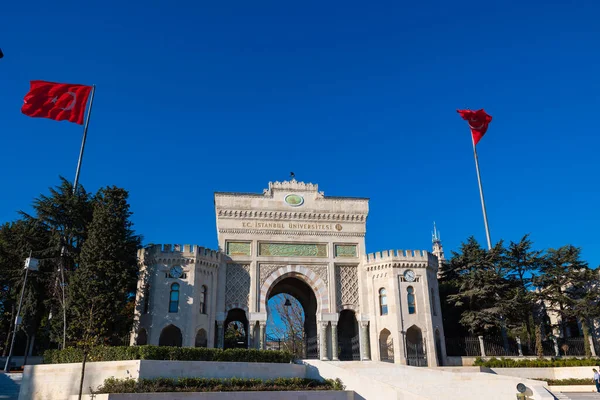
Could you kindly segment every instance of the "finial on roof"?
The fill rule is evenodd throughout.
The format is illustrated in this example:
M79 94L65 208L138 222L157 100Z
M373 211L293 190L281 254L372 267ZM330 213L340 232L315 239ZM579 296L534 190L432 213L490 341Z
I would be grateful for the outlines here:
M435 242L440 242L441 240L441 236L439 231L437 230L435 220L434 222L434 229L432 233L432 240L435 244Z
M290 172L290 178L291 180L295 180L295 174L294 172Z

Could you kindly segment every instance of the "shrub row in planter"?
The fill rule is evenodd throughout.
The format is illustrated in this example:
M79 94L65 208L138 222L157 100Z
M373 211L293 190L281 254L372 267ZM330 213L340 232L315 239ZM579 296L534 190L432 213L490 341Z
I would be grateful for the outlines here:
M105 393L144 393L167 392L217 392L240 391L291 391L324 390L345 390L340 379L320 381L300 378L280 378L272 380L248 379L233 378L229 379L186 378L172 379L165 378L149 379L122 379L108 378L94 393L98 394Z
M175 347L143 345L145 346L99 346L91 349L87 357L87 362L104 361L137 360L160 360L183 361L211 361L244 362L285 363L293 362L295 358L292 353L281 351L246 349L226 349ZM48 364L71 363L83 362L83 350L79 348L68 348L63 350L47 350L44 354L44 363Z
M596 358L571 358L567 359L559 358L544 359L524 360L507 359L503 358L499 359L493 357L488 360L484 360L478 356L473 364L476 366L480 366L492 368L524 368L565 367L588 366L595 366L600 365L600 359Z
M569 378L571 379L550 380L546 380L547 384L551 386L559 386L582 385L594 385L594 381L593 378Z

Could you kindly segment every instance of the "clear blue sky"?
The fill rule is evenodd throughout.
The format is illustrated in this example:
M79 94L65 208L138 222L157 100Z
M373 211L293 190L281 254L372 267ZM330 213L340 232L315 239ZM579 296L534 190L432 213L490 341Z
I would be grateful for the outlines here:
M585 259L595 268L600 262L600 250L596 241L599 219L598 150L600 6L596 1L399 2L311 1L206 2L190 1L48 1L7 2L2 6L0 45L6 56L0 60L0 134L2 139L0 221L13 220L19 209L28 209L33 198L57 183L59 174L73 180L83 127L71 123L29 118L19 113L30 79L98 85L81 179L88 191L110 184L129 189L136 229L149 243L194 243L213 248L217 247L213 191L261 192L271 180L285 180L293 170L299 180L316 183L326 195L371 197L367 251L391 249L430 249L432 222L436 220L448 253L471 235L486 243L468 128L456 113L456 108L485 108L495 119L478 147L493 239L517 240L528 232L539 248L556 247L569 243L582 247Z

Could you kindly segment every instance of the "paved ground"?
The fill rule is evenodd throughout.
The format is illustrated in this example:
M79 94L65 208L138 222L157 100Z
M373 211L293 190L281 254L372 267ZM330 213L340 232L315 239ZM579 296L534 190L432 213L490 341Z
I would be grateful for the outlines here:
M555 393L555 396L560 400L600 400L600 393L587 392L585 393L574 393L562 392L560 393Z
M0 373L0 400L17 400L18 398L20 387L21 382L22 374L11 373L11 374Z

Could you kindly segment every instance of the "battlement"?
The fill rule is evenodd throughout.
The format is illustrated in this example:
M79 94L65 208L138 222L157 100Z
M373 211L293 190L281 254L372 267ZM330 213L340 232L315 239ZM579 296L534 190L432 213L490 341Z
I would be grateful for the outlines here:
M182 245L178 244L156 244L140 250L140 254L144 254L155 257L161 255L178 253L183 256L201 258L215 260L220 260L221 255L220 252L210 249L195 245L187 244Z
M369 253L366 257L366 263L372 263L389 261L398 262L424 262L437 264L437 257L431 253L425 250L388 250L374 253Z
M280 190L305 191L311 191L318 192L318 185L316 184L301 182L291 179L293 180L278 182L280 181L273 182L269 182L269 188L264 190L270 192L275 189Z

